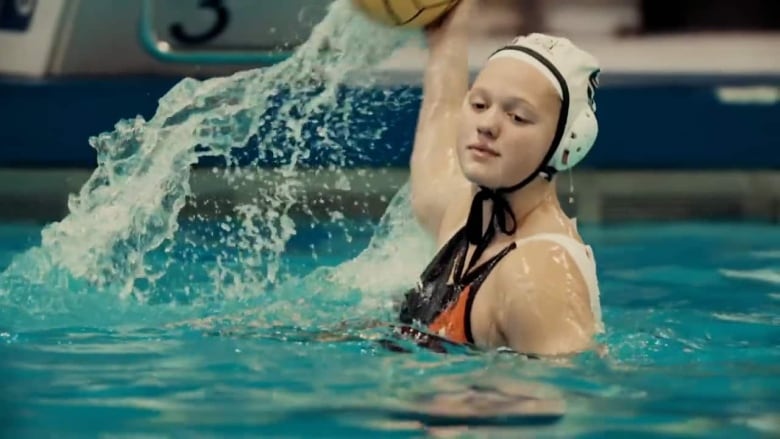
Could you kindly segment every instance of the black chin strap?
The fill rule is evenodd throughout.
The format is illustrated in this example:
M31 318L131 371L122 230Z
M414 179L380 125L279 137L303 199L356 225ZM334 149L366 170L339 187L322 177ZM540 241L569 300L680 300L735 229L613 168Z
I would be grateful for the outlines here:
M517 230L517 219L504 195L517 191L525 187L538 176L542 176L545 180L550 181L555 173L555 169L547 165L536 171L519 183L507 188L491 189L482 186L473 199L465 228L466 237L469 243L476 246L468 265L464 270L466 250L459 256L455 266L454 279L457 283L472 269L496 234L496 226L503 234L512 235ZM483 210L485 201L491 201L492 210L487 227L483 233Z
M489 189L490 188L480 187L480 191L474 196L466 225L466 235L469 243L476 245L483 241L485 235L495 231L495 225L505 234L512 234L516 229L516 218L507 201L500 192ZM488 230L483 234L483 215L484 202L488 200L492 202L492 210L490 222L488 225ZM507 222L507 216L511 222Z

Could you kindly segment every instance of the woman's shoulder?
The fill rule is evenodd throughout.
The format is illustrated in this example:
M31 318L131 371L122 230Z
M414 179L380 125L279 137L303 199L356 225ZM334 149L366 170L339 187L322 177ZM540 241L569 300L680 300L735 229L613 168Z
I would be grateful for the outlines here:
M524 225L515 236L516 240L521 241L525 239L539 239L540 237L559 236L563 236L585 245L585 243L579 232L577 220L568 216L559 206L551 206L541 210L528 219Z

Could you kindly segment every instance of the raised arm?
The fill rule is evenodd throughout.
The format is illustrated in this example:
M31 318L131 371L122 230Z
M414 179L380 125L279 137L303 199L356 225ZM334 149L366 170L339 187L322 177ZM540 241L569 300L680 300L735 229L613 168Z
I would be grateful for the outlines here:
M411 160L411 174L412 208L418 220L430 233L437 235L445 211L453 199L462 198L469 186L459 170L455 153L459 115L464 98L468 90L469 76L468 58L469 28L477 0L460 0L458 4L441 22L427 30L429 53L423 80L423 96L419 114Z

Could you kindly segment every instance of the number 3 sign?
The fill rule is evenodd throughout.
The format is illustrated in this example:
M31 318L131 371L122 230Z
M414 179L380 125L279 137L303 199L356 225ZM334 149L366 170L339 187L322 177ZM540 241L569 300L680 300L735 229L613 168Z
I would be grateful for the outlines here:
M36 0L0 0L0 31L4 30L19 31L23 32L27 30L30 24L36 5Z
M200 44L208 42L216 38L226 30L230 21L230 13L227 7L223 4L223 0L201 0L198 7L211 10L214 14L214 21L211 27L199 33L190 33L186 31L181 23L175 23L170 28L170 33L177 42L185 44Z

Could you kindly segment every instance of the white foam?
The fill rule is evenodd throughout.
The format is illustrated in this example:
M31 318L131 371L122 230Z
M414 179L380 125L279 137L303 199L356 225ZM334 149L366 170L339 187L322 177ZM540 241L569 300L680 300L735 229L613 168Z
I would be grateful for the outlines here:
M780 270L772 269L741 270L736 270L722 269L718 271L723 275L730 278L751 280L773 284L780 284Z

